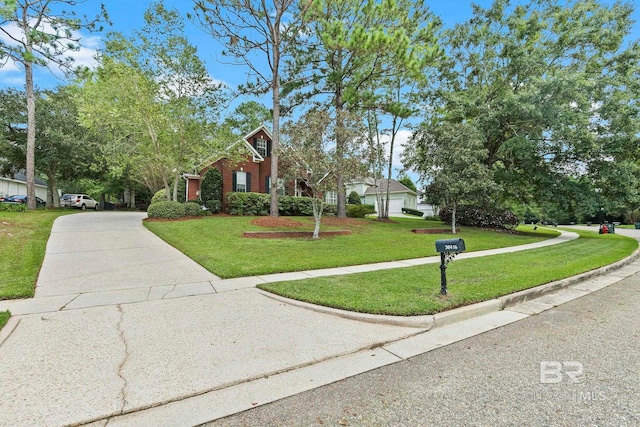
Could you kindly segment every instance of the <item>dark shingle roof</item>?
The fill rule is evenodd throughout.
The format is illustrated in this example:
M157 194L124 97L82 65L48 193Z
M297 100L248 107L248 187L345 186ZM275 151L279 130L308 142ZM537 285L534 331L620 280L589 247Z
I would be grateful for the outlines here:
M4 176L4 178L7 178L26 183L26 174L24 170L22 170L13 174L13 177L9 176ZM47 185L47 183L41 179L37 177L35 177L35 184L45 186Z
M415 194L415 192L402 184L395 180L391 179L390 181L389 188L390 192L407 192ZM387 179L381 179L377 181L380 188L386 190ZM370 186L365 192L365 194L376 194L376 190L375 186Z

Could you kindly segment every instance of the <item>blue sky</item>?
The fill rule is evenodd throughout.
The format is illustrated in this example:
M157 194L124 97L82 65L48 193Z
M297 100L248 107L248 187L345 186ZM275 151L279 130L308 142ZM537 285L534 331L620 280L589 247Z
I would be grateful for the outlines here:
M218 62L220 45L210 36L185 19L186 36L198 49L201 59L206 63L212 77L233 87L246 82L246 70L239 66L225 65ZM113 25L105 30L119 31L128 35L132 30L142 27L144 22L143 16L144 12L152 2L151 0L103 0ZM450 27L471 17L471 0L433 0L428 2L430 9L443 20L445 26ZM82 34L81 51L75 54L77 64L91 66L96 64L92 57L100 47L105 33ZM7 87L24 88L24 75L22 69L8 62L0 70L0 89ZM66 83L60 73L56 75L45 69L36 69L34 75L36 86L40 88L49 88ZM183 15L193 10L193 2L188 0L165 0L165 7L178 9ZM79 12L94 15L99 10L100 0L88 0L80 5ZM640 23L636 22L629 40L640 39ZM412 133L404 129L398 136L400 143L404 143ZM399 168L401 148L395 150L394 161L394 168ZM476 0L475 3L488 7L493 0ZM640 22L640 7L634 12L634 19ZM613 4L615 0L601 0L605 3ZM268 95L262 100L268 104L270 100Z

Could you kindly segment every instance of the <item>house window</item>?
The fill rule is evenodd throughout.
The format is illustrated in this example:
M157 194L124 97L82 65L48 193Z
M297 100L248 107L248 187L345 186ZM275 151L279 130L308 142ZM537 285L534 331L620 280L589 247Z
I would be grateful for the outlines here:
M327 191L325 195L325 202L329 204L337 204L337 192L335 191Z
M268 153L267 152L268 148L268 144L266 140L263 138L258 138L256 142L256 150L263 158L267 157Z
M271 178L272 177L268 176L266 177L265 178L265 193L269 194L271 190Z
M251 179L250 173L245 172L241 171L238 171L233 173L233 192L250 192L251 190L250 177Z

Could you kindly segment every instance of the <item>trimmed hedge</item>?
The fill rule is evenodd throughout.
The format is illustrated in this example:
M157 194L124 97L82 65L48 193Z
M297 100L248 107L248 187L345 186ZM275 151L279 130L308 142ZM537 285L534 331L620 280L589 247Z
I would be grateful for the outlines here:
M456 221L457 225L461 225L475 227L503 229L511 230L516 228L519 222L518 217L513 213L507 209L485 208L461 205L456 208ZM448 207L444 207L439 211L439 216L444 223L450 225L452 221L452 210Z
M402 212L405 214L419 216L417 217L422 217L424 214L424 212L416 210L417 209L407 208L402 208Z
M270 214L270 195L263 193L229 193L226 195L227 205L227 212L232 215L266 216ZM308 197L279 196L279 214L283 216L313 216L313 212L312 199ZM328 215L337 214L337 206L334 204L325 204L323 206L323 214ZM207 204L211 202L204 203L213 212L215 211ZM349 205L352 206L371 206L373 209L372 205Z
M174 219L186 216L185 206L183 203L172 201L163 201L161 202L152 203L149 207L147 211L149 218L159 218Z
M204 204L207 209L213 214L218 213L222 210L222 202L218 200L206 200Z
M347 205L347 217L354 218L364 218L366 215L375 213L375 209L374 205L366 204L356 204L352 205Z
M227 201L227 207L229 214L234 215L264 216L269 215L270 205L270 195L268 194L247 192L233 192L226 195Z
M186 216L201 216L203 211L199 203L193 202L187 202L183 204Z

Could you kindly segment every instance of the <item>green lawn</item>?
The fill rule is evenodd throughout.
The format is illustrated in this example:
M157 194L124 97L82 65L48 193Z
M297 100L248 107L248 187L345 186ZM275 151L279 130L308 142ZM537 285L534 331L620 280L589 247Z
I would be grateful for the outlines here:
M10 317L10 312L8 311L0 311L0 330L5 326L8 321Z
M53 221L59 216L72 213L68 210L37 210L25 212L0 212L0 299L28 298L33 296L38 273L43 260L47 241L49 237Z
M435 255L435 240L454 237L450 233L450 229L439 222L431 222L420 219L398 218L391 222L380 222L370 219L354 220L347 226L323 226L322 230L350 229L353 234L313 240L309 238L255 239L242 237L243 231L271 230L251 224L254 217L213 217L185 221L163 222L145 222L146 227L213 273L223 278L228 278L344 266L416 258ZM521 233L501 233L468 228L464 228L455 236L464 238L468 252L530 243L556 236L557 232L540 228L535 232L528 226L523 228ZM415 234L410 231L415 228L441 228L442 234ZM294 230L313 230L313 218L301 217L294 219L304 223L305 227Z
M590 232L578 232L582 238L553 246L510 254L463 260L453 260L447 269L449 295L440 297L440 275L439 264L355 274L267 284L258 286L262 289L287 297L326 306L367 313L401 315L431 314L468 304L483 301L571 276L610 264L631 254L639 246L636 240L617 235L600 235Z

